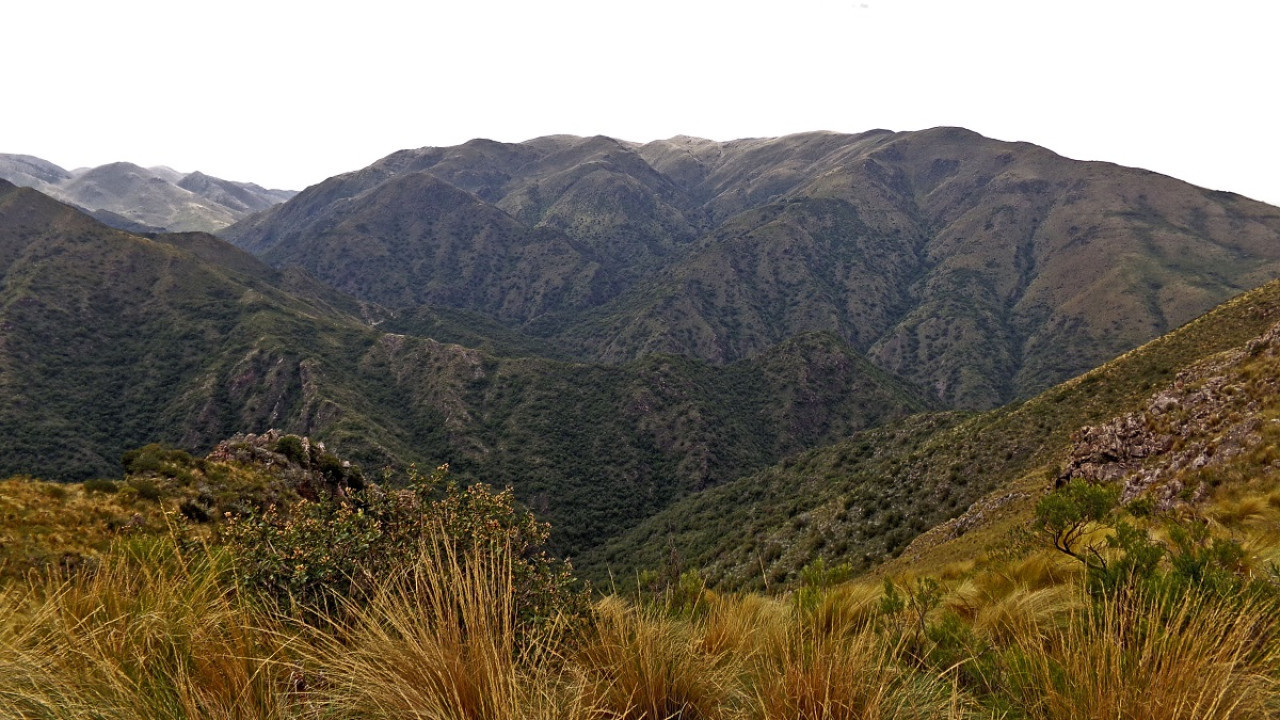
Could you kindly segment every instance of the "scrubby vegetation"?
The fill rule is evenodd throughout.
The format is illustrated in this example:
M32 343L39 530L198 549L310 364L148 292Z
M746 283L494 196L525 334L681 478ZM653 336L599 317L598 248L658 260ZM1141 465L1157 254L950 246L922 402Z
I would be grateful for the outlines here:
M625 578L644 567L658 568L678 556L681 566L701 568L714 585L756 589L797 581L802 568L817 557L864 572L903 555L902 566L927 562L932 573L948 562L982 552L984 543L1005 543L999 532L974 533L975 526L1001 523L1007 531L1030 519L1033 505L1067 462L1077 430L1141 409L1173 385L1190 390L1209 381L1218 390L1205 414L1182 424L1182 434L1195 435L1212 456L1218 434L1235 425L1248 426L1232 442L1250 449L1241 457L1184 473L1231 477L1232 484L1267 470L1275 444L1270 418L1280 415L1280 397L1271 383L1280 373L1280 342L1260 339L1280 318L1280 283L1273 282L1236 298L1186 326L1027 401L979 414L941 413L917 415L862 432L843 441L791 457L770 468L688 497L583 555L580 565L598 579L604 567ZM927 548L962 538L973 540L961 551L927 555ZM1167 424L1177 413L1150 421Z
M1018 550L946 576L835 583L833 568L811 568L804 586L783 594L718 594L696 584L696 573L658 594L600 597L588 608L572 593L561 594L532 614L521 611L529 589L542 582L519 570L532 562L520 539L531 521L482 488L454 491L420 513L415 536L396 535L381 570L356 592L346 586L323 605L282 602L281 587L253 565L271 546L187 542L182 532L120 538L93 569L55 569L7 582L0 595L0 718L619 718L655 720L677 718L1268 718L1280 710L1280 577L1257 551L1223 552L1241 525L1207 519L1203 536L1179 539L1169 518L1115 506L1112 496L1074 485L1041 502L1039 520ZM1245 523L1280 520L1280 488L1256 497ZM347 539L348 525L317 527L313 544ZM1222 497L1207 506L1215 518L1242 500ZM1061 527L1080 528L1063 541ZM1107 573L1089 560L1106 558ZM298 546L274 548L290 557Z
M0 586L0 718L625 718L630 720L832 718L1268 718L1280 707L1280 477L1256 472L1250 482L1223 482L1196 501L1164 507L1145 494L1121 503L1118 486L1073 481L1043 497L1013 543L935 574L854 578L851 566L812 561L793 584L766 594L722 594L709 589L696 568L670 578L647 572L638 591L602 595L574 583L571 570L542 551L548 531L506 491L458 484L445 469L411 475L403 490L380 486L303 437L270 435L233 438L205 459L156 445L127 454L125 479L61 485L14 477L0 486L6 528L28 542L5 544L8 562ZM181 510L203 494L208 514ZM231 486L241 493L239 504L219 505Z

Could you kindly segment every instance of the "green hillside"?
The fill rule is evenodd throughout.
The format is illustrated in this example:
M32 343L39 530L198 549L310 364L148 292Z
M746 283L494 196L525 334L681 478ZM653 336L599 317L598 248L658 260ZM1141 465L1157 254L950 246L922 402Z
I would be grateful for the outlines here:
M654 357L621 366L572 364L541 358L505 357L425 337L385 332L383 328L418 329L506 353L526 350L527 342L508 330L489 340L464 312L420 310L398 315L324 287L297 270L278 272L217 239L202 234L137 236L110 229L32 190L0 187L0 327L4 328L0 357L0 471L67 480L117 476L124 451L156 441L202 453L225 436L274 429L316 437L377 475L386 466L395 474L414 461L428 468L449 462L461 477L516 487L517 495L557 525L557 547L574 551L621 531L689 492L732 479L791 454L924 407L918 397L831 335L802 336L751 359L724 367L675 357Z
M1068 459L1077 430L1147 406L1150 397L1166 388L1188 385L1199 370L1183 377L1178 374L1221 352L1240 348L1280 321L1280 282L1274 282L1232 300L1175 331L1027 401L977 415L949 414L918 415L788 459L779 465L685 499L581 558L578 564L599 578L608 570L618 577L630 577L641 568L663 568L674 555L685 567L701 569L709 583L731 587L757 587L796 580L800 568L821 557L829 566L846 562L855 570L867 570L905 552L901 567L937 567L956 554L972 559L987 549L1010 540L996 531L966 536L976 525L1012 529L1010 517L1025 521L1033 502L1052 486ZM1252 394L1241 393L1233 417L1264 423L1277 397L1264 383ZM970 543L964 552L933 547ZM969 514L956 523L942 524L968 510ZM1268 371L1256 368L1247 371L1264 378ZM914 546L911 541L932 530Z

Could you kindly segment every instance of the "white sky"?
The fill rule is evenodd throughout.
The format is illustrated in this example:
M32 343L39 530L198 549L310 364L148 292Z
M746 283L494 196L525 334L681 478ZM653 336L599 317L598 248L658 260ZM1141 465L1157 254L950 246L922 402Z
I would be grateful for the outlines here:
M602 134L639 142L683 133L723 140L815 130L917 129L956 124L999 139L1031 141L1073 158L1106 160L1156 170L1194 183L1280 204L1280 141L1277 136L1280 4L1265 0L1080 0L1073 2L974 0L789 0L782 2L509 0L301 2L290 0L34 0L5 3L0 35L6 62L0 108L0 152L33 154L69 168L123 160L296 189L362 166L400 148L458 144L476 136L514 142L550 133Z

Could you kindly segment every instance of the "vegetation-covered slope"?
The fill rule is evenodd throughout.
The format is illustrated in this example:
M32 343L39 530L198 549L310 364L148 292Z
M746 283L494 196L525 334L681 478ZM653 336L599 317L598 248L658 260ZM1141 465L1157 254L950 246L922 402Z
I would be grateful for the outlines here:
M1219 473L1206 446L1225 447L1234 434L1243 456L1267 459L1270 418L1278 397L1271 386L1274 338L1254 340L1280 320L1280 283L1273 282L1228 302L1208 314L1097 369L1021 403L976 415L945 414L916 416L789 459L778 466L698 494L676 504L581 559L580 566L599 575L607 565L617 576L628 577L638 568L660 568L675 558L686 567L701 568L710 582L753 587L796 579L801 567L821 557L830 565L848 561L855 570L869 568L905 551L901 566L935 568L955 557L972 558L1010 539L1001 534L1029 518L1031 505L1053 484L1074 451L1075 466L1086 466L1090 452L1144 467L1170 462L1168 454L1142 451L1154 446L1196 453L1153 474L1199 471L1195 459L1206 453L1202 472ZM1127 437L1073 451L1073 438L1081 429L1145 407L1142 426L1167 427L1172 417L1204 437L1196 443L1186 437L1141 443ZM1188 405L1180 398L1207 385L1234 399L1207 412L1160 415L1151 407ZM1213 357L1226 350L1234 352L1226 367ZM1258 348L1269 349L1250 364L1243 361ZM1249 428L1248 433L1225 430L1236 425ZM1186 422L1201 415L1218 419ZM914 538L931 531L908 549Z
M142 237L111 229L32 190L9 186L0 189L0 472L66 479L114 475L125 450L158 440L199 452L231 433L275 429L313 436L377 473L383 465L451 463L462 476L509 486L558 526L557 542L573 551L622 530L689 491L734 478L792 453L919 409L922 401L831 335L804 336L744 362L726 366L659 356L623 366L597 366L496 356L426 338L384 332L363 321L387 313L326 288L297 272L279 272L215 238L199 234ZM519 339L488 340L464 319L419 314L402 322L431 322L433 334L477 339L501 350Z

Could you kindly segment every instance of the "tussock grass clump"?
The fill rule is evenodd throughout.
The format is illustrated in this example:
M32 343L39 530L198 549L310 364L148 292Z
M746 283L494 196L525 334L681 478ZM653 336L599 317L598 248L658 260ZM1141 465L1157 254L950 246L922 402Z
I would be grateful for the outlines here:
M1078 588L1059 586L1010 593L980 608L973 621L973 629L976 634L996 644L1005 644L1039 638L1043 640L1046 633L1065 621L1070 614L1080 608L1084 601Z
M254 612L236 601L233 588L214 554L198 560L184 560L163 540L138 540L107 555L97 569L62 580L48 579L4 591L0 605L0 695L0 718L192 718L233 717L250 719L291 717L287 692L287 665L280 661L285 643L278 635L261 632Z
M763 720L798 718L821 720L874 720L896 718L940 718L959 717L959 708L954 686L940 677L911 669L907 664L903 644L889 642L869 629L851 634L830 634L811 624L792 621L785 626L786 630L752 657L749 685L750 699L748 717Z
M1084 718L1128 718L1148 720L1192 720L1272 718L1280 706L1280 689L1276 677L1278 658L1275 645L1280 619L1273 602L1221 599L1195 593L1178 596L1145 594L1110 597L1074 613L1066 624L1043 633L1015 633L1010 642L1019 659L1009 691L1030 718L1048 720Z
M606 717L630 720L711 719L732 717L729 709L738 702L736 677L744 648L721 642L704 642L705 620L674 618L656 605L635 605L611 596L596 605L593 620L574 659L583 672L588 694ZM722 631L728 618L717 614L716 623ZM715 639L724 640L724 632L718 631Z
M811 615L806 621L814 626L815 631L835 637L860 633L872 626L876 620L882 592L880 586L863 583L848 583L833 588L823 593L820 599L815 603Z
M724 657L742 657L754 653L759 646L775 641L776 636L784 632L790 617L791 610L785 601L756 594L730 594L715 596L707 605L707 610L702 619L697 641L700 651L711 656Z
M418 554L417 562L404 574L384 580L363 603L350 602L341 616L351 619L339 626L314 628L305 661L319 681L314 703L325 707L327 718L436 718L488 720L589 718L580 684L573 682L560 654L565 626L560 621L540 625L533 636L519 634L512 557L509 546L475 545L461 552L438 527Z

